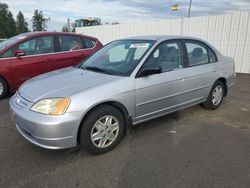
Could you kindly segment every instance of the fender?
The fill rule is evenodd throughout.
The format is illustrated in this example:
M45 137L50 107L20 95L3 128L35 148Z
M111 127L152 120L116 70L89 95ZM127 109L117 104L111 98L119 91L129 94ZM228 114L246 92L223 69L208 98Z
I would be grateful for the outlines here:
M6 58L3 59L5 60L0 59L0 77L1 77L6 80L6 83L7 81L9 87L9 91L12 92L16 90L17 88L17 86L15 84L15 80L13 75L9 69L8 70L8 65L6 67L6 64L9 64L11 63L11 60Z

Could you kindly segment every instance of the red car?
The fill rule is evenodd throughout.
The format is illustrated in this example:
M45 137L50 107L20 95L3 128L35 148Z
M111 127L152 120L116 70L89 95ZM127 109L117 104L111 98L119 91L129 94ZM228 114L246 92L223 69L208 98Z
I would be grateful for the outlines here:
M15 36L0 43L0 99L6 96L10 92L15 91L22 83L31 78L43 73L70 66L76 65L83 59L99 50L103 46L98 39L91 37L78 34L57 32L32 32L28 33L25 33Z

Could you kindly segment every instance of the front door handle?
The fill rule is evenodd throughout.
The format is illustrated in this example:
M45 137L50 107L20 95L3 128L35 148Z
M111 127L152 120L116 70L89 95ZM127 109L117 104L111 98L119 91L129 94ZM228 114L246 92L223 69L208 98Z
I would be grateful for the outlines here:
M183 77L178 78L179 81L184 81L186 79Z
M82 54L83 55L79 55L79 58L84 58L86 56Z

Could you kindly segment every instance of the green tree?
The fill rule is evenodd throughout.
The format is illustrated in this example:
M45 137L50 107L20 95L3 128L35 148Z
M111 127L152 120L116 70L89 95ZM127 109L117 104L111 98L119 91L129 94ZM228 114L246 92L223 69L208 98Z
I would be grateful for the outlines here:
M47 29L47 24L49 20L50 22L50 17L48 18L44 18L43 13L44 12L36 10L35 9L34 14L32 18L32 25L33 31L46 31Z
M10 37L16 35L16 23L11 12L8 12L8 23L7 21L9 30L9 36L7 37Z
M3 3L0 3L0 38L8 38L14 36L16 33L16 24L12 14L8 9L8 5Z
M17 15L16 28L16 34L18 34L26 32L30 31L28 29L28 23L25 21L23 13L20 11L19 12Z
M67 26L63 26L62 31L63 32L69 32L69 30Z

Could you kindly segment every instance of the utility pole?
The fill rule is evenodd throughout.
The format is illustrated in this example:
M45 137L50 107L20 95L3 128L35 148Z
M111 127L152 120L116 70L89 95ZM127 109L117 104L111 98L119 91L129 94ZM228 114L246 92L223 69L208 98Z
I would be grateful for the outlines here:
M71 28L70 19L68 17L67 22L68 33L69 32L71 32Z
M188 19L190 16L191 12L192 0L190 0L188 13Z

